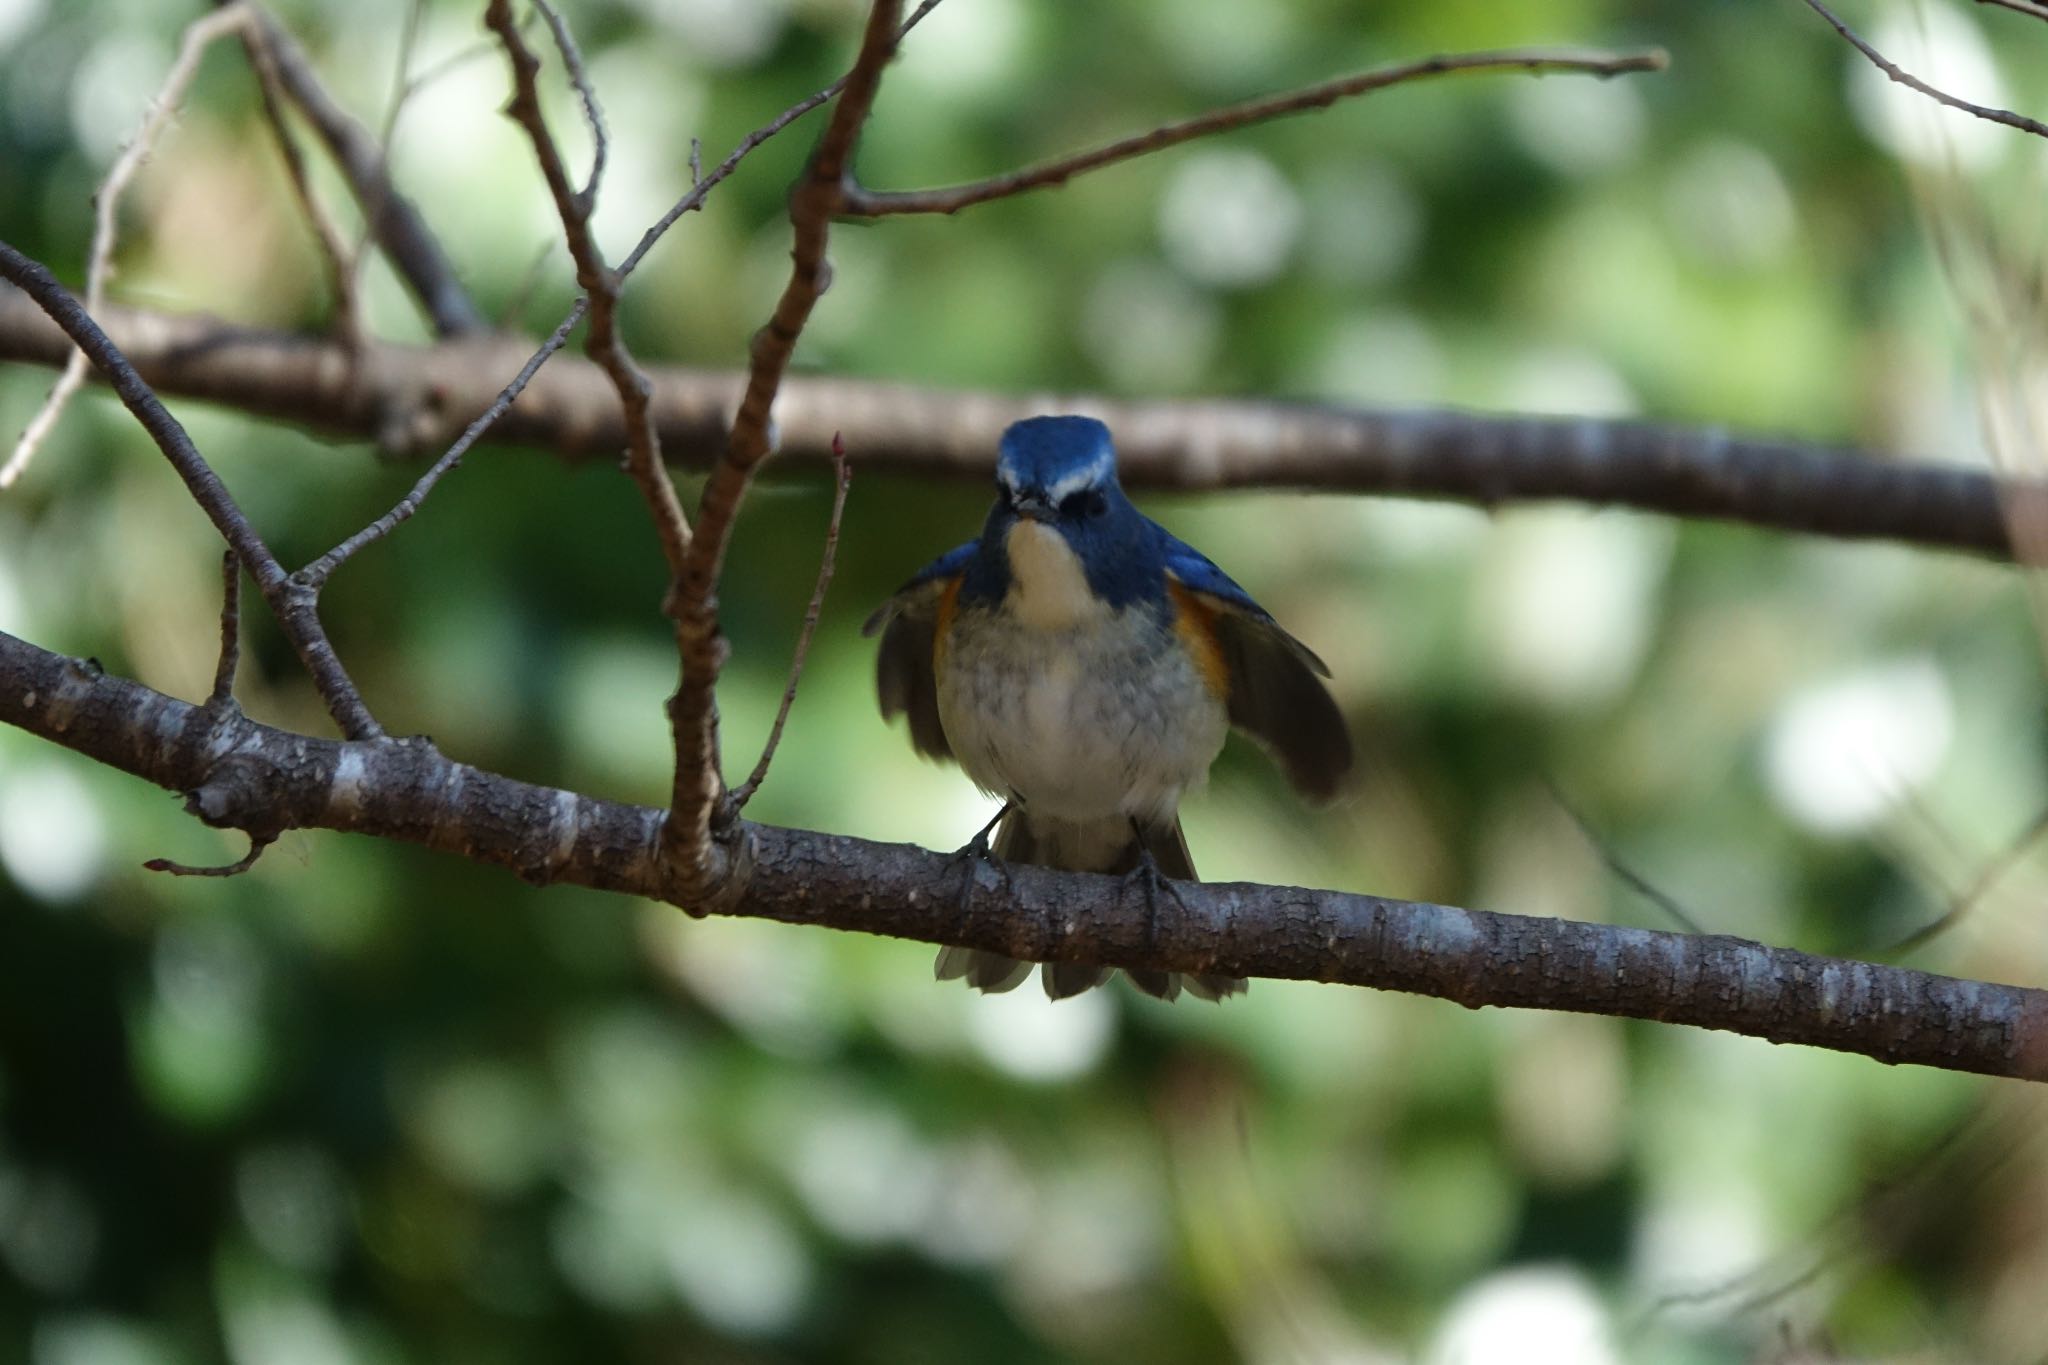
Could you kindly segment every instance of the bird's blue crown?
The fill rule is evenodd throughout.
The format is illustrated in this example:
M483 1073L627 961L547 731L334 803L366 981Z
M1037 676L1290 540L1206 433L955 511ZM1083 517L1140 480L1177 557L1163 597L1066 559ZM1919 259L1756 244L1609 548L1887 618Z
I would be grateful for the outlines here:
M1011 493L1032 492L1057 504L1061 497L1074 491L1116 482L1115 453L1109 429L1097 419L1080 416L1041 416L1018 421L1005 430L998 447L997 480Z

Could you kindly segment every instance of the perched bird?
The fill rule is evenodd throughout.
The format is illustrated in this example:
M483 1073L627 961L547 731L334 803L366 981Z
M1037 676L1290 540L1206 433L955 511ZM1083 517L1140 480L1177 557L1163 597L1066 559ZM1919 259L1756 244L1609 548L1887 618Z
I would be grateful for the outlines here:
M1147 877L1147 896L1156 896L1164 877L1196 878L1177 812L1182 795L1203 782L1233 723L1273 750L1296 789L1316 800L1331 798L1353 759L1344 717L1318 678L1328 668L1209 560L1135 509L1119 484L1111 435L1104 423L1080 416L1044 416L1016 422L999 439L996 498L979 536L927 565L867 620L863 634L881 633L876 682L884 719L907 712L913 746L923 756L955 759L979 787L1006 802L993 845L994 858L1055 868ZM992 993L1014 988L1032 965L989 952L949 947L939 952L935 973ZM1109 969L1088 964L1046 963L1042 975L1046 994L1057 1000L1101 983ZM1198 974L1185 981L1191 993L1214 1000L1246 989L1243 979ZM1184 984L1179 973L1130 971L1141 990L1171 1001ZM962 852L987 855L986 830Z

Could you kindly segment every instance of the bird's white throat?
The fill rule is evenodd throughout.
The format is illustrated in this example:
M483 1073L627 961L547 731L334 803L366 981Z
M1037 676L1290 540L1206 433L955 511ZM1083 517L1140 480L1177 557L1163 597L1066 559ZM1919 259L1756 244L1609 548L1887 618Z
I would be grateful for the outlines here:
M1082 563L1063 535L1053 528L1036 521L1019 520L1006 533L1005 544L1012 580L1005 605L1021 624L1040 630L1067 630L1101 618L1108 609L1091 591Z

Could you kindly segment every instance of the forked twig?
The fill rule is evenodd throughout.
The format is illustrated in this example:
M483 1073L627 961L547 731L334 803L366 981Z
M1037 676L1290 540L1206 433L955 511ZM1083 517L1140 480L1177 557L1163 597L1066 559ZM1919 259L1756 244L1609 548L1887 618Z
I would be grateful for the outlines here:
M220 36L248 29L249 11L239 0L194 21L185 29L177 56L135 133L127 142L95 194L95 224L89 255L85 308L95 313L102 304L117 238L119 201L184 98L207 48ZM90 365L84 350L73 350L53 388L18 440L5 464L0 466L0 490L11 486L24 473L86 376Z
M762 785L779 744L797 693L810 646L822 612L823 603L833 575L842 520L852 476L843 441L836 433L833 439L835 489L817 578L794 650L788 680L762 752L750 775L730 796L734 810L743 809Z
M176 419L76 299L40 264L0 241L0 273L36 302L94 363L173 466L193 498L249 572L313 680L325 704L346 737L359 740L380 738L384 733L363 702L318 619L316 593L292 581Z
M700 153L693 140L691 163L693 187L644 233L634 249L620 262L619 273L622 278L632 273L653 246L683 214L700 207L709 191L733 172L744 157L798 119L840 95L855 73L851 72L794 105L741 140L727 157L708 173L700 173ZM943 1L923 0L896 32L895 41L899 42Z
M532 355L512 381L504 386L400 502L382 517L338 545L300 572L317 590L355 553L378 541L415 514L439 481L459 466L467 451L503 416L543 364L558 351L592 306L589 297L580 297L547 340ZM699 209L711 191L731 175L750 153L804 115L826 102L845 85L842 78L789 108L743 138L721 162L707 173L702 169L700 145L693 138L691 153L691 187L643 236L614 273L621 284L674 223L691 210ZM924 0L898 33L906 33L942 0ZM414 79L412 89L432 79L440 67ZM460 55L465 61L478 54L471 50Z
M329 151L364 212L371 233L429 317L436 333L442 337L485 331L489 325L460 282L455 269L412 202L393 185L379 140L341 108L319 81L303 49L271 15L252 7L253 22L260 28L283 89Z
M607 135L595 95L567 27L544 0L537 1L553 32L591 123L596 146L589 183L580 193L572 186L560 150L546 124L538 92L539 60L520 34L509 0L488 0L485 21L505 49L514 80L514 93L507 112L528 134L556 207L584 296L589 302L590 325L585 348L611 379L625 414L627 435L626 468L647 503L671 574L679 573L692 538L689 523L661 457L659 436L651 417L651 385L635 363L618 331L617 314L624 277L608 266L589 224L606 155Z

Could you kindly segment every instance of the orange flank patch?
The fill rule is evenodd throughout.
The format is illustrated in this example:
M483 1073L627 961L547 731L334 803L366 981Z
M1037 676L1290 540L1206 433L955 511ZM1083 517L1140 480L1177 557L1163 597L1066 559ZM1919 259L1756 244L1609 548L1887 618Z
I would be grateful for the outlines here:
M1227 699L1230 691L1227 666L1217 639L1214 622L1218 613L1191 590L1169 579L1167 589L1174 610L1173 629L1181 640L1212 693L1220 699Z
M959 595L964 579L964 575L952 578L939 593L934 616L934 669L943 669Z

